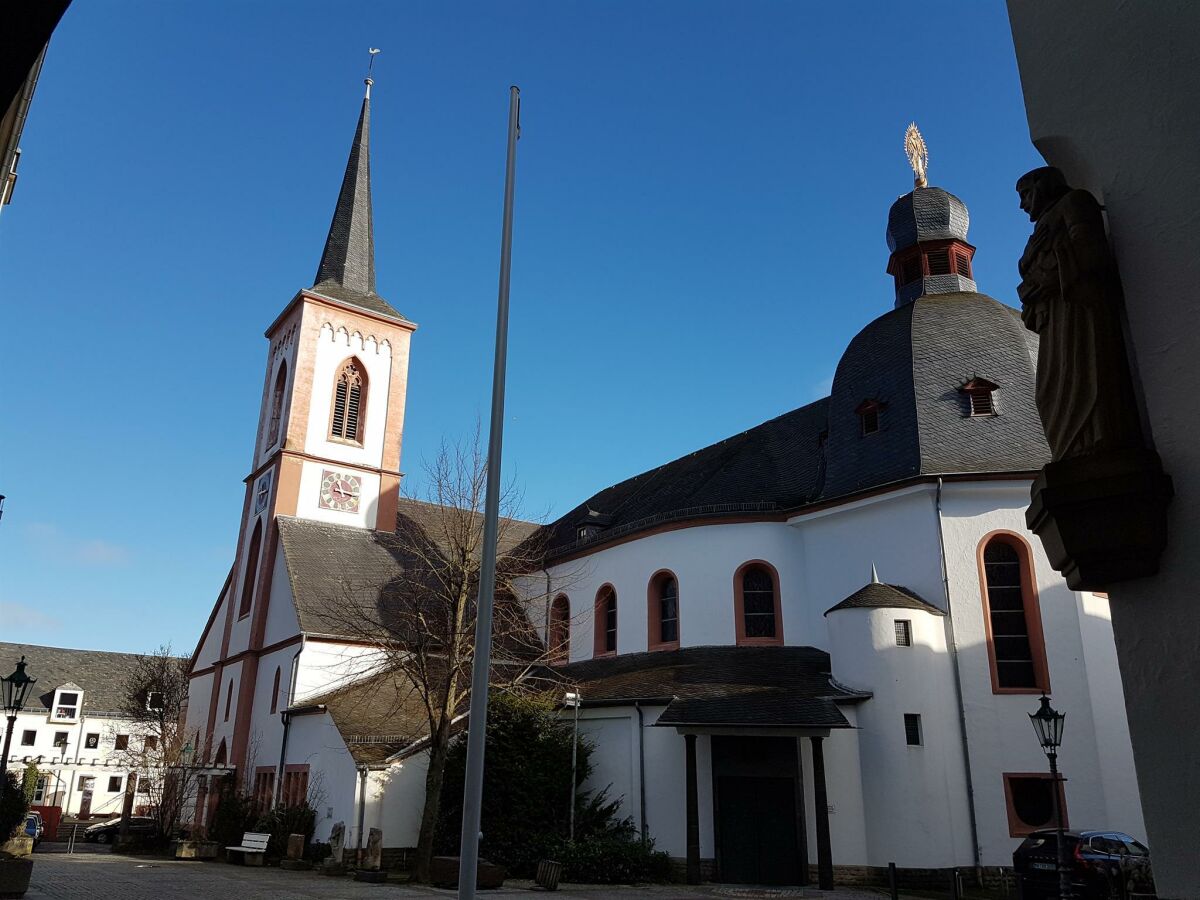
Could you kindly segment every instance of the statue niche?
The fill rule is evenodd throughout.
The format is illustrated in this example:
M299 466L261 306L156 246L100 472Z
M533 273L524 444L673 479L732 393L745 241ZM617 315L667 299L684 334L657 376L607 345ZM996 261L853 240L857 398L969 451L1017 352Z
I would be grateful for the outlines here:
M1165 541L1165 507L1171 495L1171 483L1143 433L1122 331L1123 296L1116 263L1110 250L1099 203L1087 191L1071 188L1058 168L1044 167L1029 172L1016 182L1022 207L1036 225L1019 263L1022 321L1040 337L1036 379L1036 402L1052 458L1034 483L1027 523L1041 538L1052 563L1074 589L1101 589L1110 583L1155 573Z

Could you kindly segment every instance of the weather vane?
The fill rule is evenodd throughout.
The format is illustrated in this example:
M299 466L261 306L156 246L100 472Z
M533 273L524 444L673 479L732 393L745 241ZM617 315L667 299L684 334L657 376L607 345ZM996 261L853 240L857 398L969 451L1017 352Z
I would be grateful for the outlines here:
M905 152L915 177L914 182L916 188L923 188L927 186L926 174L928 162L928 151L924 140L914 121L906 129L904 141Z
M369 58L368 71L366 77L369 81L371 78L375 56L381 52L381 48L368 48Z

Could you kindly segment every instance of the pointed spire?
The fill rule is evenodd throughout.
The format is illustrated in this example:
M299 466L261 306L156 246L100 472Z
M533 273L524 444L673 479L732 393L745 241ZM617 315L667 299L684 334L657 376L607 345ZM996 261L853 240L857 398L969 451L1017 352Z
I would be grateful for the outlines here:
M879 584L880 582L876 567L873 561L871 567L871 583L875 584Z
M370 296L375 294L375 270L369 150L370 90L372 79L366 78L366 91L340 191L314 285L320 293L329 288L340 288L346 293Z

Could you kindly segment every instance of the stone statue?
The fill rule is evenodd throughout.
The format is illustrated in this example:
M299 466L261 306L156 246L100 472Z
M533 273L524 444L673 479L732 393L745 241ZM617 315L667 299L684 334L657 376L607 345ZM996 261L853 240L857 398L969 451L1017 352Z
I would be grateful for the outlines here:
M330 859L334 865L341 865L343 861L345 826L343 822L339 821L332 826L330 839L331 851Z
M1022 206L1036 225L1019 263L1023 322L1041 337L1036 376L1036 402L1054 462L1098 453L1130 451L1145 447L1121 327L1122 291L1114 259L1109 248L1099 205L1088 191L1069 188L1060 169L1045 166L1027 173L1016 182Z
M382 854L382 839L383 835L381 829L372 827L369 831L367 846L363 864L364 868L370 870L377 870L381 868Z

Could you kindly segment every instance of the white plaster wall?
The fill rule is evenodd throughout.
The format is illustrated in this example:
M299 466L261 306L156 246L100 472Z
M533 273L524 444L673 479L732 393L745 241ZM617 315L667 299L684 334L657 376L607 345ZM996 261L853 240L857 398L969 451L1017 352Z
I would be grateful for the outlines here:
M1200 198L1195 159L1200 122L1200 5L1184 0L1134 4L1111 0L1041 3L1034 0L1009 0L1008 8L1032 140L1047 162L1062 169L1071 185L1092 190L1106 207L1111 241L1120 266L1133 355L1154 442L1176 491L1168 512L1168 544L1157 575L1110 586L1112 613L1159 897L1200 897L1200 868L1195 865L1196 836L1200 829L1200 766L1194 765L1198 742L1181 724L1200 721L1200 616L1196 615L1195 560L1200 538L1200 429L1193 414L1192 371L1200 353L1200 329L1196 328L1195 288L1200 279L1196 216Z
M694 527L655 534L595 552L583 560L564 563L551 568L552 585L561 584L571 603L572 619L570 657L572 661L592 658L594 600L599 589L606 583L612 584L618 596L618 653L645 651L648 643L647 591L650 578L661 569L671 569L679 583L680 645L684 647L735 643L733 582L735 570L746 561L764 558L779 571L784 640L787 644L804 645L823 642L825 630L819 614L804 597L800 547L795 531L780 523L748 523Z
M391 341L326 321L320 329L315 353L311 402L305 450L312 454L349 463L378 467L382 458L392 361L392 346ZM335 378L340 366L351 356L357 358L366 370L368 385L364 440L361 447L329 440L329 419Z
M285 556L281 547L277 546L273 566L269 604L263 638L263 646L269 646L298 635L300 631L287 570Z
M242 661L238 660L229 664L222 670L221 679L217 697L217 708L214 723L212 742L212 751L215 755L223 738L226 743L228 761L232 764L236 761L232 759L234 729L237 718L237 713L240 678L242 674ZM227 696L230 696L228 717L225 713ZM231 695L227 694L231 682L233 686Z
M623 707L612 710L581 711L579 730L581 739L595 748L591 758L592 772L584 787L594 793L605 791L609 800L621 800L621 815L633 817L635 821L639 820L639 793L637 788L636 721L627 709Z
M227 605L230 601L231 596L234 592L231 580L229 589L220 595L217 600L217 609L209 628L196 652L193 667L197 669L207 668L220 660Z
M379 652L373 648L356 645L312 640L307 640L299 659L294 698L294 703L299 704L310 698L326 693L340 686L367 676L376 670L381 659Z
M248 756L252 757L248 765L248 771L252 772L255 766L276 766L278 762L283 730L280 713L287 708L293 659L300 648L299 643L285 647L262 656L259 660L253 699L253 714L251 718ZM272 690L276 668L280 671L279 693L276 712L271 714Z
M1106 821L1121 822L1121 829L1145 842L1146 836L1123 690L1113 637L1109 600L1091 593L1081 593L1083 643L1088 685L1091 695L1096 727L1096 743L1105 791Z
M1043 772L1048 766L1027 718L1038 706L1038 694L993 694L984 627L984 611L976 549L985 535L1000 528L1025 536L1031 548L1055 708L1068 714L1059 764L1065 774L1068 815L1072 828L1136 829L1138 822L1109 819L1106 796L1110 789L1122 797L1137 789L1134 772L1105 772L1096 746L1099 737L1085 663L1084 637L1104 639L1094 630L1083 631L1081 599L1048 564L1039 540L1025 528L1024 515L1028 502L1029 482L989 482L970 484L947 484L943 500L943 524L955 633L958 646L981 853L983 865L1007 864L1020 839L1010 837L1001 775L1006 772Z
M212 688L215 672L210 671L202 675L189 678L185 727L187 735L191 736L198 730L201 735L201 743L196 747L199 751L203 746L203 740L207 730Z
M317 813L315 840L328 841L333 824L338 821L344 822L347 828L357 823L357 772L354 762L330 716L326 713L296 716L291 725L285 762L289 764L307 764L309 768L309 799Z
M860 862L879 867L893 862L902 867L943 867L972 864L967 786L951 661L947 653L943 617L915 609L848 609L830 613L831 649L835 678L854 687L871 691L873 698L855 707L863 793L868 797L869 813L865 816L866 854ZM906 742L903 717L907 712L921 715L922 746L909 746ZM896 646L895 621L911 621L912 647ZM830 739L831 748L844 741L840 732Z
M416 847L418 838L425 792L425 781L428 764L428 754L420 753L382 771L372 771L368 777L368 801L365 826L382 828L384 847Z
M856 707L845 707L842 711L851 725L850 729L834 729L823 743L829 817L831 853L835 865L860 865L868 856L859 742L860 732L856 730ZM806 760L805 781L804 787L810 864L816 865L815 797L811 755L811 741L806 739L803 753ZM871 816L879 815L876 808L872 805Z

